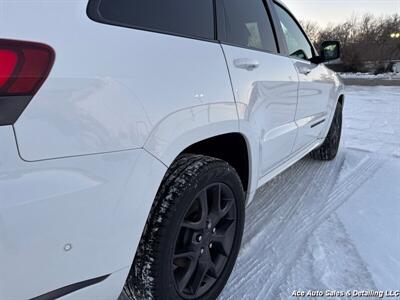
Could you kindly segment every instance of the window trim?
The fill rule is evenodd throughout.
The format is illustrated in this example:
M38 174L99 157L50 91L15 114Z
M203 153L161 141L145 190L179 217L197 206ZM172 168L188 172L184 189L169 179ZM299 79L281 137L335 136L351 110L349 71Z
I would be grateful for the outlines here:
M304 59L297 57L290 56L290 55L285 37L282 28L280 24L280 20L277 14L275 7L273 5L273 9L275 16L274 22L276 22L275 26L279 27L279 32L282 38L282 43L286 44L285 45L285 56L292 59L298 60L302 62L307 62L311 64L313 64L311 60L315 57L319 56L318 55L315 49L308 36L296 18L290 11L290 10L283 5L279 2L274 0L271 0L272 4L278 6L284 10L294 21L301 31L305 37L311 49L313 57L309 59Z
M221 42L218 42L222 45L224 45L239 48L254 51L260 52L273 55L281 55L280 53L272 51L264 50L265 49L254 48L238 45L232 43L226 42L219 41Z
M87 5L86 12L88 18L95 22L111 26L134 29L148 32L161 34L178 37L207 42L216 43L220 43L217 39L216 32L217 21L216 16L215 1L217 0L213 0L213 21L214 23L213 38L205 38L196 36L180 34L179 33L162 30L139 26L135 25L131 25L119 22L106 19L103 17L99 10L100 5L102 0L89 0Z
M218 24L217 1L221 0L213 0L213 8L214 36L212 39L180 34L179 33L166 31L133 25L129 25L124 23L108 20L103 17L99 11L99 7L102 0L89 0L86 10L86 13L89 19L97 23L118 27L134 29L142 31L161 34L200 41L213 43L230 46L273 55L276 55L311 63L310 60L304 60L299 58L291 57L288 52L286 41L281 27L279 21L274 5L275 4L284 9L294 20L305 36L312 49L313 55L317 56L315 49L309 39L309 38L293 14L281 4L274 0L261 0L263 4L271 25L277 50L276 52L262 49L248 47L234 44L228 42L224 42L219 39Z
M215 22L217 30L217 41L222 45L226 45L239 48L244 49L261 52L274 55L281 55L281 46L278 40L278 32L276 31L273 17L271 13L269 5L268 0L258 0L261 1L265 9L265 13L266 13L270 23L274 38L275 44L277 50L275 51L271 51L264 49L248 47L242 45L238 45L233 43L226 42L219 39L218 28L218 20L216 17ZM217 5L215 5L215 15L217 16L218 14L217 9ZM222 1L220 0L214 0L216 4L216 1Z
M278 37L278 32L277 32L274 20L268 0L262 0L263 3L269 19L272 29L274 37L277 50L276 54L277 53L280 54L282 49L281 48Z

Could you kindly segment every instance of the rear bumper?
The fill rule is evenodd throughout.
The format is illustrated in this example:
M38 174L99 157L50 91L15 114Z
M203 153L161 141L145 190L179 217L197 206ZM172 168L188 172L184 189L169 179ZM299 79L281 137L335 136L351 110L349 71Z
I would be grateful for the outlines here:
M132 261L154 198L165 171L166 167L144 150L136 150L34 162L25 162L19 157L12 127L0 127L0 299L21 300L30 299L73 284L108 275L105 279L84 289L68 295L65 299L87 299L89 294L91 300L99 292L95 299L117 299ZM101 287L108 286L106 294Z

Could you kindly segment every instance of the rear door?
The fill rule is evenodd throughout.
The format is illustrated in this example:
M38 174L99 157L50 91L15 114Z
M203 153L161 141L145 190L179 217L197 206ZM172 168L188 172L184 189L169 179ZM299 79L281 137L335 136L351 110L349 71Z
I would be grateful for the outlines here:
M294 65L298 73L299 79L298 105L296 113L296 123L298 127L298 136L294 148L295 151L305 148L314 142L321 136L321 132L326 128L326 123L329 118L328 113L328 109L330 94L334 94L334 89L335 85L333 77L328 69L322 64L314 64L311 60L316 55L313 47L305 34L296 20L287 9L277 3L274 3L274 8L281 32L285 40L289 57L291 57Z
M268 9L263 0L217 0L218 39L221 41L229 69L237 103L241 107L246 107L240 123L246 122L251 126L259 142L260 152L260 178L291 154L296 137L297 129L294 121L297 102L298 76L291 59L280 55L270 17Z

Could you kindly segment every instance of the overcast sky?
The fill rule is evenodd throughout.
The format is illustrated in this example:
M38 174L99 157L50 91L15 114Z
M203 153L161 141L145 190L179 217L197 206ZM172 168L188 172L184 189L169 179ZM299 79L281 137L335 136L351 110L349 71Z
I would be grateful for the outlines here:
M291 10L298 19L314 21L324 26L329 23L338 23L352 16L353 14L362 15L366 13L370 13L378 16L391 14L396 12L400 15L400 0L282 0Z

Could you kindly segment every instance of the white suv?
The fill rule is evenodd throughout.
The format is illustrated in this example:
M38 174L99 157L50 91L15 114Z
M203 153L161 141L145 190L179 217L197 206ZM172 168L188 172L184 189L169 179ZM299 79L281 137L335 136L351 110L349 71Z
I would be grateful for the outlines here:
M281 2L270 0L128 0L13 1L0 0L0 300L84 299L103 300L117 299L121 295L128 299L215 299L223 288L231 272L240 248L246 204L250 203L257 188L309 153L316 159L331 160L336 156L340 140L344 87L337 75L325 67L324 62L340 57L339 42L325 42L319 55L293 16Z

